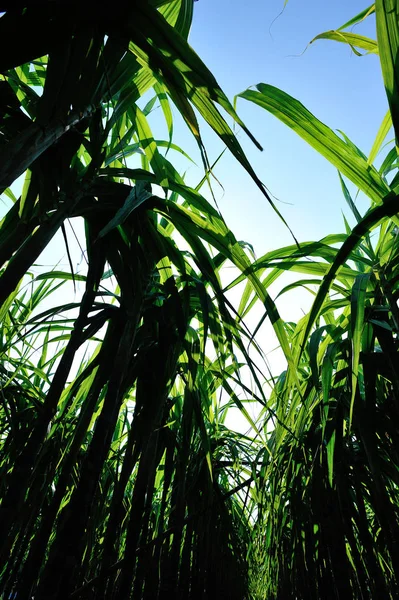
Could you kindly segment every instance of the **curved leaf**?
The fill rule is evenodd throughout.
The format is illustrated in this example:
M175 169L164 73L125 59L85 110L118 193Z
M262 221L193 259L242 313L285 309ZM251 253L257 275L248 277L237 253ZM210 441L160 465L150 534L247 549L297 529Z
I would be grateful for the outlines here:
M279 89L267 84L257 84L257 91L248 90L239 95L239 96L256 104L273 114L292 129L330 162L376 203L380 203L390 190L387 185L374 167L370 165L366 161L327 126L318 119L296 99Z
M323 39L345 43L349 45L354 53L359 56L363 55L356 49L358 48L365 50L367 54L370 53L378 54L378 46L376 41L370 38L361 35L348 32L344 32L339 30L331 30L320 34L313 38L309 43L311 44L318 40Z

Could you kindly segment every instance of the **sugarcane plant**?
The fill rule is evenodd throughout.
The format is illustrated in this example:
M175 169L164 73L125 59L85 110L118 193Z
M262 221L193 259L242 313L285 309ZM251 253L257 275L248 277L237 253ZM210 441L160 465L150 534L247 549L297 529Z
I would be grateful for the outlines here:
M207 181L212 173L196 116L199 112L271 202L217 104L241 127L246 128L209 71L187 42L193 12L192 0L124 1L111 8L93 1L83 3L45 0L4 3L0 26L0 189L11 204L2 221L0 233L1 391L0 435L1 503L0 594L2 598L211 598L223 595L240 600L247 595L250 524L253 502L249 490L256 476L258 445L229 431L223 424L229 405L235 405L255 428L244 402L252 399L250 387L242 384L241 369L244 362L265 405L258 368L248 355L247 344L257 347L222 287L220 271L227 262L244 273L252 263L249 251L236 240L217 210L196 189L188 187L165 155L169 150L184 153L172 140L174 110L179 112L198 143ZM38 269L41 254L57 234L64 240L69 268ZM84 232L79 241L86 269L75 271L67 226L71 220L83 222ZM155 141L147 118L156 104L163 112L170 139ZM275 306L254 273L249 278L268 307ZM287 338L279 322L278 335Z
M398 309L399 210L398 187L398 110L399 94L396 58L399 50L399 3L394 0L379 0L338 29L319 34L313 41L324 39L348 44L357 55L372 53L379 54L389 108L368 157L349 138L333 131L293 97L271 85L260 84L239 96L265 109L289 126L337 168L343 192L355 223L352 228L345 219L345 233L273 251L258 259L251 267L266 288L286 271L300 272L302 277L280 290L280 295L302 286L314 297L310 310L299 322L285 324L293 354L293 363L273 383L268 405L279 418L271 424L269 415L264 424L269 436L261 478L257 482L259 509L252 547L253 592L257 598L318 599L398 597L399 568L399 491L398 418L399 414ZM353 32L350 28L375 14L378 38L374 40ZM362 216L347 180L370 200L370 208ZM239 314L244 315L257 300L248 290ZM393 126L394 139L384 144Z
M238 96L278 116L336 167L354 225L314 242L296 242L255 259L250 246L237 241L217 209L200 192L213 175L197 114L215 131L279 214L217 105L251 136L214 78L187 42L193 11L192 0L123 1L110 8L94 2L15 1L1 4L5 13L0 19L0 188L9 205L0 227L0 516L0 594L1 598L191 599L396 599L399 582L398 455L398 231L398 94L399 2L380 0L341 27L315 37L348 44L354 52L379 54L389 108L368 157L342 133L338 135L287 93L264 83ZM179 112L198 145L205 175L196 187L189 187L169 159L173 151L186 156L173 137L173 114ZM278 297L302 286L314 297L310 311L297 323L283 322L268 289L286 271L299 273L298 279L281 289ZM269 318L288 365L280 377L269 377L256 333ZM57 236L65 246L67 266L40 267L42 253ZM242 436L225 426L229 407L238 408L252 432ZM84 268L76 270L68 224L83 223L79 242ZM149 123L155 106L163 112L169 139L154 137ZM378 39L372 40L349 29L375 14ZM245 316L261 302L262 316L256 331L247 330ZM356 189L370 199L370 207L363 216L356 204ZM230 290L244 283L239 305L232 303ZM261 413L256 421L246 403L256 401ZM227 281L224 267L234 266L234 279ZM383 145L393 126L395 142Z

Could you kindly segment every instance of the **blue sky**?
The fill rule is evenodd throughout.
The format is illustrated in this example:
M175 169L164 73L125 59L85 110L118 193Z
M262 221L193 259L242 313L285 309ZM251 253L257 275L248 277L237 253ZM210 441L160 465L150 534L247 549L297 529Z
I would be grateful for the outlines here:
M367 155L387 107L377 55L356 57L346 45L323 40L312 45L302 54L311 38L324 31L337 28L369 5L361 0L325 2L318 0L290 0L283 11L284 0L253 0L245 2L237 0L200 0L194 4L194 19L189 42L213 73L230 99L251 85L263 82L279 87L299 100L320 119L334 129L342 129ZM343 231L342 209L348 212L342 196L336 170L283 124L260 108L240 99L238 103L238 113L264 147L261 154L241 132L240 139L251 162L262 180L279 200L277 204L300 240L317 239L328 233ZM258 255L293 240L250 179L227 152L215 172L224 187L224 193L215 186L219 204L228 224L239 238L253 243ZM211 159L217 156L223 145L204 127L203 134ZM375 21L370 18L354 30L375 39ZM196 153L194 142L185 134L181 137L178 129L178 140L184 148Z

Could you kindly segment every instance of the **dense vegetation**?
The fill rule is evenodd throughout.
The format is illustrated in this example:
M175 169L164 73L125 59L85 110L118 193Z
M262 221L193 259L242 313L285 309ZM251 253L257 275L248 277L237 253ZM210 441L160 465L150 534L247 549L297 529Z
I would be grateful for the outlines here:
M278 213L219 108L254 140L211 74L187 42L193 11L192 0L122 0L109 11L94 2L12 1L0 21L0 188L10 206L0 228L0 450L0 598L187 599L278 600L398 598L399 578L399 382L398 349L399 178L396 140L383 145L392 127L398 141L399 99L396 59L399 51L399 1L380 0L339 29L317 36L349 44L355 52L379 52L389 108L369 157L346 138L340 137L290 95L264 83L239 95L238 103L248 100L276 115L337 167L345 197L357 224L316 242L297 242L254 260L250 245L237 241L219 212L200 192L213 173L200 133L198 114L215 131ZM179 112L197 142L206 174L196 188L188 187L169 159L171 153L184 151L173 143L173 111ZM269 377L255 333L248 330L244 319L254 306L261 306L286 357L287 369L278 377ZM310 311L297 323L283 322L267 288L288 270L301 275L279 293L283 294L304 286L315 297ZM39 269L40 255L58 235L65 245L69 269ZM71 255L71 223L84 223L80 243L86 268L77 273ZM238 407L252 429L246 437L224 426L229 407ZM163 112L170 139L154 138L147 118L157 104ZM376 13L377 42L352 32L351 26ZM361 216L344 180L348 179L371 201L368 211ZM223 268L234 265L235 279L226 284ZM247 402L259 404L259 418L254 423ZM241 301L234 307L229 291L240 289Z

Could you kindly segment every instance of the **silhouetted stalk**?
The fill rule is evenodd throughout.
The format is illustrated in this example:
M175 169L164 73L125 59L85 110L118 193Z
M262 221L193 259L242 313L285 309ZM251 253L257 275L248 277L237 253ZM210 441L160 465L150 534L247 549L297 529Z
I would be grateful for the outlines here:
M106 384L112 369L112 364L109 360L108 356L114 354L117 349L117 342L121 332L121 328L111 323L106 334L100 353L99 366L88 395L85 399L83 408L76 426L73 441L68 449L68 453L61 465L55 491L49 506L43 514L39 528L36 534L19 579L18 595L28 600L31 596L34 583L40 570L45 552L62 500L65 495L67 486L71 484L71 474L88 429L93 412L98 404L101 392Z
M88 274L86 290L82 300L80 311L68 344L63 354L46 397L45 403L30 435L15 462L0 511L0 517L1 527L6 529L0 529L3 542L0 556L4 557L8 555L12 542L7 536L7 532L19 515L32 475L32 469L47 434L48 427L55 414L58 402L68 377L76 352L84 340L83 330L87 322L88 316L93 304L104 268L104 257L99 253L96 260L91 263Z

